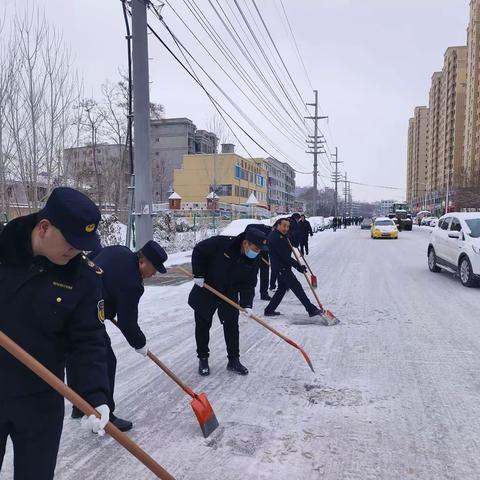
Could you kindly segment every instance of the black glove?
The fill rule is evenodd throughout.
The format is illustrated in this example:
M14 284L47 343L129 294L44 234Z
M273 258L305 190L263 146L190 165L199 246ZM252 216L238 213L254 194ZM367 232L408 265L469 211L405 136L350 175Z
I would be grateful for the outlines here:
M296 268L298 272L302 273L306 273L307 271L307 267L304 265L298 265Z

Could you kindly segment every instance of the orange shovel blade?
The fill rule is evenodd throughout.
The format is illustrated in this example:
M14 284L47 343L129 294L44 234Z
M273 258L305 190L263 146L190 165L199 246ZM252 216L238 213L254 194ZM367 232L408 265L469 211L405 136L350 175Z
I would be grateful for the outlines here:
M201 393L196 395L190 403L199 423L204 436L206 438L220 425L216 417L212 407L205 394Z

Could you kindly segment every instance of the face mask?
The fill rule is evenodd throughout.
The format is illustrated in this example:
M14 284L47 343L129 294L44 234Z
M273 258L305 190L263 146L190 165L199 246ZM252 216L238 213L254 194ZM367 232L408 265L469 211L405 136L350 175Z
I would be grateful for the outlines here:
M258 252L252 251L254 250L247 249L245 253L246 256L251 259L255 259L258 255Z

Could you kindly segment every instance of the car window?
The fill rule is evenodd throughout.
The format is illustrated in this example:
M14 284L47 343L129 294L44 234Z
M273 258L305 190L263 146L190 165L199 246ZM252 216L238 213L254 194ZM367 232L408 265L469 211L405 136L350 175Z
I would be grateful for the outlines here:
M473 218L475 219L470 219L466 220L466 222L471 231L470 236L474 238L479 238L480 236L480 218Z
M448 230L449 225L451 220L451 217L448 217L443 219L440 225L440 228L443 230Z
M456 218L453 218L451 223L450 230L452 231L461 232L462 229L460 221Z
M379 220L375 222L376 227L377 226L391 226L393 225L393 221L391 220Z

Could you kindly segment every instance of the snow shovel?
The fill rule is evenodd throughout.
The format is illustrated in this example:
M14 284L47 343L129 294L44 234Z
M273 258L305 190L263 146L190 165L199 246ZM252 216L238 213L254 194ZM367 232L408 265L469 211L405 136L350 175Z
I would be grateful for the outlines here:
M99 417L98 412L87 402L50 371L6 335L0 331L0 346L10 353L14 357L33 372L87 416L94 415ZM175 480L175 478L170 474L132 440L126 435L119 430L110 422L105 427L105 431L141 462L161 480Z
M322 313L322 317L324 321L326 326L333 326L339 323L338 319L330 310L326 310L321 303L319 298L306 272L302 272L317 302ZM298 263L301 264L299 257L296 251L289 240L288 241L291 249Z
M191 397L192 397L191 406L196 416L203 434L206 439L219 425L218 421L211 405L204 393L197 394L193 391L155 355L149 350L146 355L158 366L181 388ZM110 320L115 324L118 328L118 322L115 320Z
M166 365L161 362L159 358L149 351L147 352L148 357L158 366L179 386L190 396L192 397L191 406L196 416L205 439L220 425L218 421L211 405L204 393L197 394L189 388L186 384L181 381L179 377L170 370Z
M253 314L249 316L258 323L289 344L300 351L311 370L311 371L315 373L312 363L308 355L300 346L284 335L279 332L268 324L268 323L257 316ZM224 301L240 311L246 313L244 308L220 292L204 282L203 288L205 288ZM193 278L193 275L189 272L181 267L177 267L178 271L179 270L189 277Z

